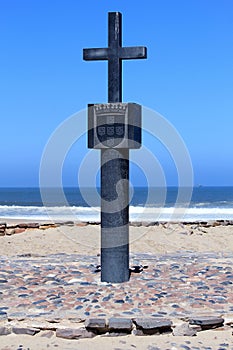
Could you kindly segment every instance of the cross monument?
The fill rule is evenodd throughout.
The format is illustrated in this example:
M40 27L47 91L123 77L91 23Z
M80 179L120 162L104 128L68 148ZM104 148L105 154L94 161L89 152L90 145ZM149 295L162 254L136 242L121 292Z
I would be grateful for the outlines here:
M147 58L147 51L146 47L122 47L122 16L120 12L110 12L108 15L108 48L92 48L83 50L83 59L87 61L94 60L108 60L108 103L96 104L92 104L88 105L88 148L101 149L101 281L117 283L128 281L130 276L129 265L129 186L128 182L129 178L129 149L135 149L140 148L141 142L141 106L135 103L122 103L122 60L131 59L142 59Z

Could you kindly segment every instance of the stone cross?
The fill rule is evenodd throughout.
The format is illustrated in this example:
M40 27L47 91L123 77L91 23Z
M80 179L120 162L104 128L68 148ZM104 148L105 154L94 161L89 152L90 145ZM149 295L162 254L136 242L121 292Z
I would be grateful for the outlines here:
M147 57L147 51L146 47L122 47L122 17L121 13L117 12L110 12L108 18L108 48L100 48L84 49L83 51L84 55L83 56L84 60L108 60L108 102L122 102L122 60L135 59L142 59Z
M129 178L129 148L139 148L141 143L141 130L140 126L141 110L141 106L132 103L126 104L122 103L122 60L127 59L139 59L146 58L147 54L147 47L122 47L122 17L120 12L112 12L108 14L108 48L99 48L83 49L83 56L84 60L108 60L108 104L103 104L89 105L88 110L89 127L88 134L88 147L91 148L101 149L101 281L117 283L128 281L130 276L129 263L129 186L128 182ZM121 139L125 141L120 143Z

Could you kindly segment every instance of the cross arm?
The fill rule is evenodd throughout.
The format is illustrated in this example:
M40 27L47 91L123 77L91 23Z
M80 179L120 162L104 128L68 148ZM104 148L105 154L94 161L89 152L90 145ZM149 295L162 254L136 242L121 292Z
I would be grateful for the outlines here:
M121 47L120 50L120 58L123 59L142 59L147 58L147 48L145 47L139 46L137 47Z
M83 49L83 59L87 61L90 60L107 60L108 58L108 48L93 48L89 49Z

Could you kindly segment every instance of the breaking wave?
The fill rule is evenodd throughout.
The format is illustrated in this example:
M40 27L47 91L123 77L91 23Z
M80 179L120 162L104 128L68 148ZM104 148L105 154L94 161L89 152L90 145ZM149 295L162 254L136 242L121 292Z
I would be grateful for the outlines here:
M42 220L65 221L70 220L75 221L96 222L100 222L100 207L66 206L49 207L41 206L13 206L4 205L0 207L0 218L3 219L37 220ZM205 207L178 208L170 207L152 207L130 206L129 213L130 217L130 221L181 221L185 222L189 221L228 220L233 220L233 208Z

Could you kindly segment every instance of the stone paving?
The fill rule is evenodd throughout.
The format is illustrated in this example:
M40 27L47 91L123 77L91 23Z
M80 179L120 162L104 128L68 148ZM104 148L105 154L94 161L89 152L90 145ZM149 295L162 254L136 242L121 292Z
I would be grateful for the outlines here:
M146 254L138 254L132 255L130 261L132 271L130 281L122 284L101 283L100 278L99 257L60 254L43 257L25 256L20 256L13 258L1 257L0 286L0 320L20 320L33 318L54 319L78 319L83 320L89 317L134 317L147 316L185 319L193 315L203 315L226 316L233 315L233 254L196 254L188 252L184 254L157 256Z

